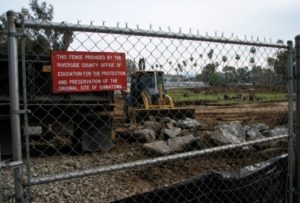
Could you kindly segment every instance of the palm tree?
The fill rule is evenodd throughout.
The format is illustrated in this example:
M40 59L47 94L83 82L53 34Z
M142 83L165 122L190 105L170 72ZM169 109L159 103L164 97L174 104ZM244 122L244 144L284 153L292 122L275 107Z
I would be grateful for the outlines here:
M240 57L237 53L235 57L236 63L236 67L237 71L239 68L239 64L238 63L240 59ZM240 78L237 78L237 82L240 83Z
M213 55L214 51L215 50L211 49L210 50L207 55L209 59L212 60ZM211 62L213 61L209 61Z
M224 70L225 64L226 63L228 59L227 56L222 56L222 65Z
M235 58L237 65L236 63L237 67L235 68L239 68L238 65L238 61L240 60L240 56L237 54L236 54Z
M250 64L252 64L252 67L255 66L255 60L256 48L255 47L251 47L250 52L252 56L250 59Z

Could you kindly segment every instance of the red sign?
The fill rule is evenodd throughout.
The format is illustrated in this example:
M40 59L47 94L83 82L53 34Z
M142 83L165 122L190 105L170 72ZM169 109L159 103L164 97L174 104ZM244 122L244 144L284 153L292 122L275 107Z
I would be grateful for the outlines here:
M54 93L88 92L104 91L111 90L126 90L127 88L126 61L124 53L102 52L82 52L60 51L52 51L52 73L53 89Z

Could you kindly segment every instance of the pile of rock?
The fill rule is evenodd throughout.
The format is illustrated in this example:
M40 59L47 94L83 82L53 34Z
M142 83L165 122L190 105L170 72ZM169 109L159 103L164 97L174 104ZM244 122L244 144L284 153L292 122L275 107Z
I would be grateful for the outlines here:
M140 142L144 143L143 146L145 150L158 154L165 155L186 150L188 147L194 145L203 148L221 145L233 144L237 144L252 140L262 139L268 137L288 134L288 128L284 127L278 127L271 129L266 124L260 123L247 125L243 125L238 121L220 124L215 126L213 130L208 132L204 136L204 131L199 131L199 129L206 129L207 125L195 119L188 118L176 121L170 118L166 117L159 122L155 121L147 121L142 125L133 130L132 135ZM253 146L257 147L265 147L270 146L271 143L261 143Z
M268 137L283 135L288 135L288 128L284 127L276 127L272 129L271 129L265 124L261 123L253 124L242 126L240 122L238 121L222 124L215 126L215 130L212 132L211 139L218 145L233 144L237 144L248 141L262 139ZM264 147L267 145L265 144L258 144L254 146L260 147Z
M160 122L152 121L147 121L142 125L136 128L133 132L133 136L134 136L141 142L146 143L143 145L146 150L156 153L165 155L184 150L188 146L194 142L198 139L193 134L193 129L205 124L199 121L194 119L188 118L181 120L176 121L168 117L164 117L166 118L162 118Z

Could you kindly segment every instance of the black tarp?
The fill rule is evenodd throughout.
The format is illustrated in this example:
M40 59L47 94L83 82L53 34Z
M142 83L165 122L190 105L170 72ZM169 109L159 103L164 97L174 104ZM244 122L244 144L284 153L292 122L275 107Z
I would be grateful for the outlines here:
M146 193L140 194L116 201L113 203L125 203L140 202L144 203L151 202L159 203L174 202L182 203L205 202L285 202L287 191L287 175L288 157L286 154L270 159L268 161L249 166L230 172L212 172L205 175L197 176L184 181L173 184L167 187L162 187Z

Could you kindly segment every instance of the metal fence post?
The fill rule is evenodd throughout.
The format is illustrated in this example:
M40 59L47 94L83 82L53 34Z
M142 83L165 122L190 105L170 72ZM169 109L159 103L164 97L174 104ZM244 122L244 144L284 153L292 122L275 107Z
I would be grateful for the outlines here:
M296 105L296 170L296 185L295 183L296 189L296 202L300 203L300 157L300 35L297 35L295 38L296 59Z
M288 147L289 161L288 167L289 173L289 189L288 187L289 195L289 202L292 203L293 201L293 194L294 190L293 179L294 171L293 173L294 165L294 138L293 133L294 135L293 124L293 74L293 43L292 41L288 41L288 64L287 68L288 74L288 118L289 138L289 143Z
M8 51L9 73L9 82L10 104L11 130L12 144L13 161L22 161L21 140L20 118L19 97L18 60L18 55L16 33L16 27L15 22L17 14L13 11L7 11L8 33ZM22 169L19 165L18 167L14 168L14 176L15 196L16 202L22 202L23 200L22 174Z

